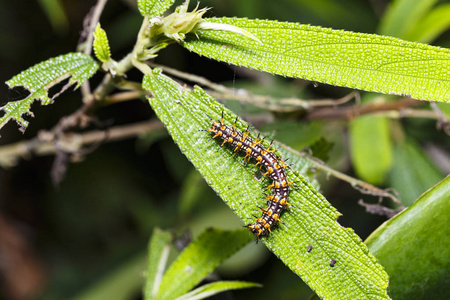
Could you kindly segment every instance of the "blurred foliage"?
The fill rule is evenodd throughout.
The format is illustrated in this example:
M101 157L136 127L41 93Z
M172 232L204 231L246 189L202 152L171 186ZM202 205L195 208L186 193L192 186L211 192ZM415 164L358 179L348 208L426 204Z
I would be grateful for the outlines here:
M353 120L350 124L349 130L351 138L350 144L353 163L355 170L359 177L368 182L375 184L379 184L383 182L388 171L391 167L392 159L392 142L390 138L389 119L385 117L366 115Z
M195 236L211 226L233 230L243 225L204 182L169 137L163 133L153 133L133 140L101 145L81 161L70 165L66 177L59 187L54 187L49 180L53 157L37 157L21 162L13 169L0 169L0 217L17 227L28 248L45 267L46 284L35 287L26 296L37 299L58 299L81 298L95 287L101 287L97 299L140 299L143 279L140 272L145 269L145 250L150 234L155 227L171 228L178 238L187 229ZM290 119L273 115L273 122L257 128L300 151L309 146L315 154L322 137L334 144L329 152L320 154L321 158L329 157L329 166L351 174L360 174L363 178L397 190L404 204L411 205L420 195L450 172L448 164L450 140L444 132L436 129L436 120L412 118L399 120L383 119L383 134L392 147L389 154L385 148L373 146L372 125L355 134L361 144L354 146L364 150L357 155L369 166L380 169L366 178L350 160L346 136L354 142L352 130L347 131L348 122L343 120L295 121L302 116L295 115ZM385 9L393 5L389 1L331 0L314 1L292 0L204 0L200 5L213 7L212 15L231 16L292 21L361 32L380 32L393 35L387 28L394 28L405 35L398 37L418 39L440 46L450 46L449 25L443 21L427 30L422 24L430 24L430 16L439 16L448 9L444 0L411 15L400 8L409 1L399 1L386 18ZM54 1L62 5L62 11L42 8L53 1L32 1L0 1L0 35L4 46L0 48L0 78L4 81L35 63L75 50L84 17L96 1ZM270 75L250 72L199 57L173 45L160 54L156 61L236 88L247 87L249 79L257 81L255 93L311 99L343 97L350 90L326 85L316 86L301 80L284 80ZM215 278L244 280L263 284L264 288L233 292L234 299L307 299L312 291L262 245L251 244L215 272ZM331 178L323 181L322 191L344 215L338 221L365 237L383 222L383 218L367 214L356 203L359 198L376 201L375 197L359 194L348 185ZM118 58L130 51L142 20L133 1L109 1L101 18L102 25L108 35L113 55ZM17 132L15 123L5 126L0 143L5 144L34 137L40 129L49 129L62 117L80 106L79 93L67 93L66 98L44 109L33 106L35 117L24 136ZM154 116L148 104L136 100L101 109L98 113L99 121L113 126L148 119ZM235 101L225 101L226 105L245 118L249 116L268 116L266 111ZM20 91L8 90L6 85L0 85L2 99L14 100L23 97ZM5 281L0 284L0 299L12 296L12 285ZM445 156L431 156L427 146L437 147ZM449 116L449 105L441 103L437 106ZM380 165L372 152L378 149L383 160ZM141 76L131 72L128 79L139 81ZM20 284L34 286L22 277ZM388 20L406 20L396 25ZM179 238L184 246L190 241ZM30 265L29 272L39 272ZM100 79L94 77L93 86ZM449 299L448 293L440 299Z
M424 192L442 179L444 175L421 148L416 143L411 140L406 140L396 145L394 156L394 162L389 175L389 181L391 182L392 186L399 194L405 205L408 206L412 205L417 198Z
M58 34L63 35L68 29L68 21L67 12L65 11L61 1L59 0L40 0L38 1L52 26L52 29Z

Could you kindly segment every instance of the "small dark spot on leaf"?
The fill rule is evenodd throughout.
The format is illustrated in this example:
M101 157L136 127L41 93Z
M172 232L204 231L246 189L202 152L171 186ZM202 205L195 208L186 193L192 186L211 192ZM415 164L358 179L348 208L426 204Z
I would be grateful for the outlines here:
M330 262L330 267L334 267L336 262L336 259L333 258Z

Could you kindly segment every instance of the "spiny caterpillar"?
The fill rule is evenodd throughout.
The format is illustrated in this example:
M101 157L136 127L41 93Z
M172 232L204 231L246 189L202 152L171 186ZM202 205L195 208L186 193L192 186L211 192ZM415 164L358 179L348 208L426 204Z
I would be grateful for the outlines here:
M267 187L272 190L272 194L267 196L267 202L268 208L261 208L262 216L255 219L255 223L246 225L258 239L271 233L271 228L280 222L280 214L290 205L288 202L289 191L293 183L288 181L285 168L286 162L282 160L274 154L275 149L271 149L271 144L267 149L260 143L264 140L258 136L254 141L249 135L248 127L245 132L241 132L235 129L236 122L231 126L225 125L223 121L223 114L220 122L212 120L212 127L208 130L212 135L213 140L217 138L222 141L221 146L228 145L232 148L234 152L243 155L246 160L255 162L255 166L260 166L264 172L263 176L268 176L273 182Z

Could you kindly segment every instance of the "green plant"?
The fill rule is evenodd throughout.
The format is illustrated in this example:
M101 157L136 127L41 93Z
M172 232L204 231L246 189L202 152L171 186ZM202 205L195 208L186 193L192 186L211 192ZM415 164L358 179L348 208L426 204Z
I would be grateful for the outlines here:
M109 105L119 99L111 94L115 88L134 91L133 96L146 96L153 110L166 127L176 143L210 185L244 222L251 220L256 207L263 205L264 200L257 200L264 190L264 184L253 179L254 167L244 166L224 149L217 151L217 145L207 141L208 135L203 131L211 125L205 114L217 120L223 113L226 124L232 124L237 116L197 86L192 90L182 86L166 75L181 76L188 80L201 83L225 97L238 98L239 94L191 75L177 73L171 69L146 63L169 45L176 43L195 53L232 64L284 76L304 78L309 80L368 91L405 95L418 99L447 102L449 91L450 50L378 35L348 32L292 23L234 18L204 18L207 9L194 10L188 14L188 2L177 8L175 13L160 17L175 1L137 1L144 20L133 51L120 61L112 60L108 39L95 19L90 23L94 36L93 48L102 68L108 74L93 92L85 89L83 93L86 104L72 118L61 121L53 131L55 140L98 108ZM276 141L279 156L290 159L289 179L297 183L289 198L294 208L282 216L283 226L262 242L324 299L387 299L388 277L381 265L390 270L391 265L379 264L359 238L351 229L341 227L336 221L339 214L318 191L318 184L315 178L317 170L336 173L306 154L298 152ZM359 176L372 183L382 183L393 164L391 132L402 132L398 123L390 121L387 116L374 116L375 112L398 112L418 105L417 101L362 94L362 106L355 106L357 112L350 126L351 144L354 165ZM14 119L23 131L29 125L22 116L30 113L30 106L34 99L39 99L43 105L50 104L60 93L50 98L47 93L50 88L70 77L69 81L60 92L76 82L78 88L97 71L100 66L89 56L91 45L86 42L85 54L71 53L42 62L7 81L9 87L24 86L31 94L23 100L9 103L2 108L6 113L0 120L0 126ZM324 102L307 101L258 97L248 93L244 99L250 103L281 114L287 112L297 116ZM435 196L439 189L438 205L433 206L433 213L423 214L426 223L432 219L445 230L445 220L435 216L435 210L448 208L447 194L448 178L418 201L416 206ZM421 5L412 6L406 1L397 1L382 27L385 34L389 34L389 20L396 20L395 13L401 14L402 5L417 8L415 16L426 11ZM440 284L427 286L438 294L445 285L441 282L449 262L443 257L440 269L436 267L431 277ZM411 141L403 137L394 148L405 153L399 157L420 157ZM352 185L381 196L396 200L394 195L354 179L347 179ZM435 168L429 167L428 175L416 182L427 188L443 177ZM125 74L134 66L144 74L142 83L127 81ZM382 250L377 249L381 256L391 258L396 255L394 244L384 244ZM414 293L414 288L392 288L392 297L397 298ZM402 217L411 214L411 208L389 222L389 228L400 226ZM403 198L403 204L410 205L419 195L413 194ZM397 211L374 205L371 209L392 213ZM371 245L380 244L381 234L372 236ZM240 121L236 126L241 130L246 129L246 122ZM414 26L406 33L414 37L414 28L423 28ZM395 175L395 165L392 177L398 181L403 176ZM410 175L422 173L425 167L416 172L408 171ZM153 299L154 295L147 292L146 299ZM420 36L429 37L431 33L422 32ZM427 294L427 287L420 286L421 291ZM424 166L431 165L426 159L422 159ZM336 265L330 266L331 260L336 260ZM371 116L358 117L366 112ZM307 252L310 245L314 251ZM69 142L71 147L80 147ZM241 184L235 185L238 177ZM398 268L391 271L397 274Z

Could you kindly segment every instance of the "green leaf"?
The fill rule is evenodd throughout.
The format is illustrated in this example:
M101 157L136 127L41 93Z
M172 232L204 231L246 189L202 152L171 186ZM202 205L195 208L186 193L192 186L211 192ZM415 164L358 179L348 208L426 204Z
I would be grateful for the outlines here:
M250 235L244 229L233 231L225 231L217 229L211 229L204 232L183 251L172 264L165 274L162 281L155 299L174 299L186 293L198 284L221 263L228 257L236 252L251 240Z
M408 33L405 37L406 40L425 42L430 42L434 40L444 32L449 29L450 25L450 18L448 17L450 14L450 4L446 3L448 4L443 4L437 7L428 13L424 18L420 19L412 29Z
M270 237L262 238L262 242L290 268L324 299L388 299L386 292L388 276L352 229L342 227L335 221L339 214L311 184L296 170L289 168L287 172L290 181L296 182L296 186L290 193L289 201L294 206L282 215L283 224L273 231ZM204 177L209 184L240 218L247 224L253 221L257 208L265 205L265 200L260 198L267 189L266 183L254 179L257 168L234 157L230 149L220 148L217 142L209 140L211 135L204 130L211 128L211 121L208 117L219 120L223 112L225 124L233 124L236 116L218 103L197 86L191 93L169 78L158 74L159 70L155 70L153 76L148 75L144 77L143 88L153 91L155 98L149 98L150 104L173 138L180 148ZM305 174L309 167L303 157L291 155L287 150L281 149L277 153L284 159L288 158L295 168L300 167ZM249 125L239 119L236 124L236 129L243 131ZM333 267L329 266L333 259L337 260ZM267 147L269 143L264 140L263 144ZM308 252L309 245L313 249Z
M67 78L71 77L67 86L76 83L76 89L98 70L98 64L89 56L82 53L69 53L48 60L40 63L22 72L6 82L10 88L22 86L30 92L29 96L22 100L8 103L0 109L5 112L4 116L0 118L0 128L4 126L10 119L15 119L23 133L29 123L21 117L25 114L34 115L29 110L32 103L35 99L39 99L42 105L49 105L53 100L48 97L48 90L53 86Z
M386 222L370 235L366 242L370 249L377 257L390 275L390 293L393 299L399 300L424 299L450 299L450 291L448 287L450 283L450 254L449 250L450 240L450 228L449 224L450 206L450 176L447 177L420 197L412 206L390 220Z
M433 9L432 6L438 1L434 0L419 1L411 0L396 0L390 6L380 23L380 34L390 35L403 38L410 41L431 42L444 32L450 27L450 20L448 16L450 13L450 4L443 4Z
M255 287L262 287L259 284L250 282L238 281L220 281L204 285L182 296L177 298L176 300L195 300L204 299L212 296L224 291L239 289Z
M364 180L374 184L379 184L383 182L391 166L393 149L390 134L390 128L389 119L385 117L366 115L357 118L350 122L350 146L352 161L355 169L358 176Z
M442 179L443 175L436 167L426 155L423 150L410 140L404 142L397 145L394 152L394 162L389 177L391 185L400 195L402 203L406 206L410 205L424 192Z
M167 261L170 249L172 238L172 234L169 232L160 230L159 228L155 228L153 232L149 245L147 276L144 288L144 299L147 300L154 299L159 288L165 268Z
M253 20L234 18L213 18L206 21L234 25L249 32L261 40L261 44L250 39L230 32L201 30L196 31L196 35L186 38L182 45L192 51L213 59L285 76L302 78L314 81L352 88L389 94L408 95L417 99L441 101L449 101L450 87L450 50L379 35L358 33L293 23L262 20Z
M108 39L105 31L101 28L100 23L98 23L94 32L94 40L93 44L94 52L97 58L102 62L106 62L111 59L110 58L111 53L110 52L110 48Z
M396 0L391 2L387 10L380 23L379 33L385 35L389 35L401 38L405 38L407 34L417 23L431 8L437 1L435 0L423 0L419 1L415 0Z
M176 0L138 0L138 7L140 12L142 16L146 17L151 18L162 15L166 10L172 6L175 1Z

